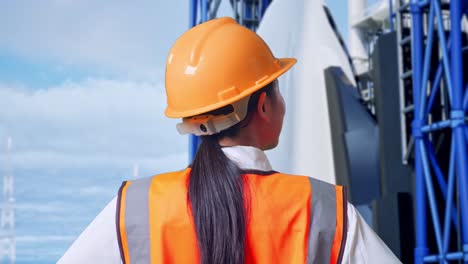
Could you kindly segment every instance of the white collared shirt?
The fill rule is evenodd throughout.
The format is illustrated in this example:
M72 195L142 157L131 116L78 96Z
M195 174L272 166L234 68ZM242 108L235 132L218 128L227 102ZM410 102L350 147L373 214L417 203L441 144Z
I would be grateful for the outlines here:
M109 264L117 264L121 263L119 246L117 240L115 215L116 217L116 212L117 198L115 197L96 217L92 222L80 235L58 262L58 264L92 263ZM347 238L342 263L353 264L377 263L384 264L401 263L384 243L362 218L353 205L348 204L348 221ZM242 169L246 170L251 169L263 171L271 171L272 167L269 162L264 152L254 147L242 146L236 146L223 148L224 154Z

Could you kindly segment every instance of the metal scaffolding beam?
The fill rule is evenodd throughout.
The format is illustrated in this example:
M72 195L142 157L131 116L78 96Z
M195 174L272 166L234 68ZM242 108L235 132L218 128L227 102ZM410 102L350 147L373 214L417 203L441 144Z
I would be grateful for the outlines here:
M452 261L461 261L468 264L468 164L467 149L468 133L466 113L468 109L468 90L466 81L463 77L464 55L463 45L467 46L466 39L467 33L461 29L468 1L460 0L443 1L439 0L411 0L409 4L400 5L397 21L400 39L400 79L402 124L408 124L411 119L411 132L407 133L403 128L404 143L413 142L412 146L403 146L406 151L413 150L415 179L416 233L415 263L448 263ZM437 153L435 145L440 142L447 150L445 157ZM434 237L435 246L430 247L429 237ZM454 232L460 236L458 240L450 237ZM405 27L405 18L411 23ZM409 153L404 153L404 157L409 157ZM408 78L403 75L411 73ZM412 98L404 97L412 94ZM443 158L448 161L443 164ZM404 58L405 54L411 58ZM411 111L404 111L410 107Z

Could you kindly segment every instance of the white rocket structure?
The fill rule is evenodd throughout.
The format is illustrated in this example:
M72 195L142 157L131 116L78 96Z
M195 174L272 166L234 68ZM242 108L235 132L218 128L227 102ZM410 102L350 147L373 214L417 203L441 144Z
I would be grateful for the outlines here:
M268 44L277 57L296 57L298 61L294 68L280 78L280 88L286 103L286 113L283 128L278 147L267 153L274 169L286 173L306 175L332 183L336 183L334 168L331 133L324 73L324 69L333 66L341 66L349 81L354 82L352 71L346 54L329 22L321 0L312 1L296 0L275 0L270 5L261 22L257 32Z
M0 225L0 264L5 258L11 263L15 263L16 257L16 250L15 227L15 209L14 186L14 181L11 164L11 158L12 140L10 136L7 140L3 180L3 194L1 206Z
M280 77L280 89L285 99L287 109L279 145L267 154L275 169L283 172L310 176L331 183L336 183L326 89L324 73L325 68L334 66L341 67L348 80L354 84L355 80L349 59L327 17L323 0L275 0L270 5L261 22L257 32L268 44L277 57L294 57L298 59L296 66L282 77ZM369 26L381 22L388 18L388 1L383 1L368 7L367 0L348 0L350 26L348 44L350 54L357 76L369 70L368 59L368 41L365 36Z

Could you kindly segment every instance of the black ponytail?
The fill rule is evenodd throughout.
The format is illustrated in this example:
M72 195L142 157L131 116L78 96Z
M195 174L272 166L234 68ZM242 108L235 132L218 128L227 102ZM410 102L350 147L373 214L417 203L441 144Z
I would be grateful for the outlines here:
M267 85L266 87L255 93L250 98L247 117L240 123L218 134L204 137L193 162L188 189L188 198L190 202L197 236L199 250L202 264L243 264L245 260L245 249L247 218L244 197L248 197L243 187L242 170L226 156L219 145L219 139L226 137L233 137L249 122L251 113L255 111L260 94L265 91L270 98L273 93L272 85Z
M192 209L199 247L201 260L202 264L228 263L239 264L244 263L244 252L246 223L244 210L243 187L240 169L231 161L226 157L219 144L216 136L202 137L202 141L192 166L192 170L189 183L189 190L188 194L191 202Z

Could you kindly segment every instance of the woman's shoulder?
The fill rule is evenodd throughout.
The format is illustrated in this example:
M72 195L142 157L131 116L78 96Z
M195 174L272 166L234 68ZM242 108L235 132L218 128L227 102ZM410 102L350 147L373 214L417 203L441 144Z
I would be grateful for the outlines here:
M191 168L187 166L187 168L181 170L169 172L166 172L136 179L128 180L123 183L128 183L133 184L145 182L150 183L174 183L179 182L187 180L186 179L190 173Z
M335 197L335 199L346 199L346 189L342 186L326 182L309 176L293 174L278 173L274 175L282 182L280 183L285 185L290 186L290 189L295 188L300 188L308 190L314 194L313 197L316 199L324 199L326 200L331 197Z
M279 177L288 178L286 179L301 181L307 181L312 185L332 187L338 186L340 186L335 184L326 182L310 176L297 174L290 174L286 173L276 172L278 176Z

